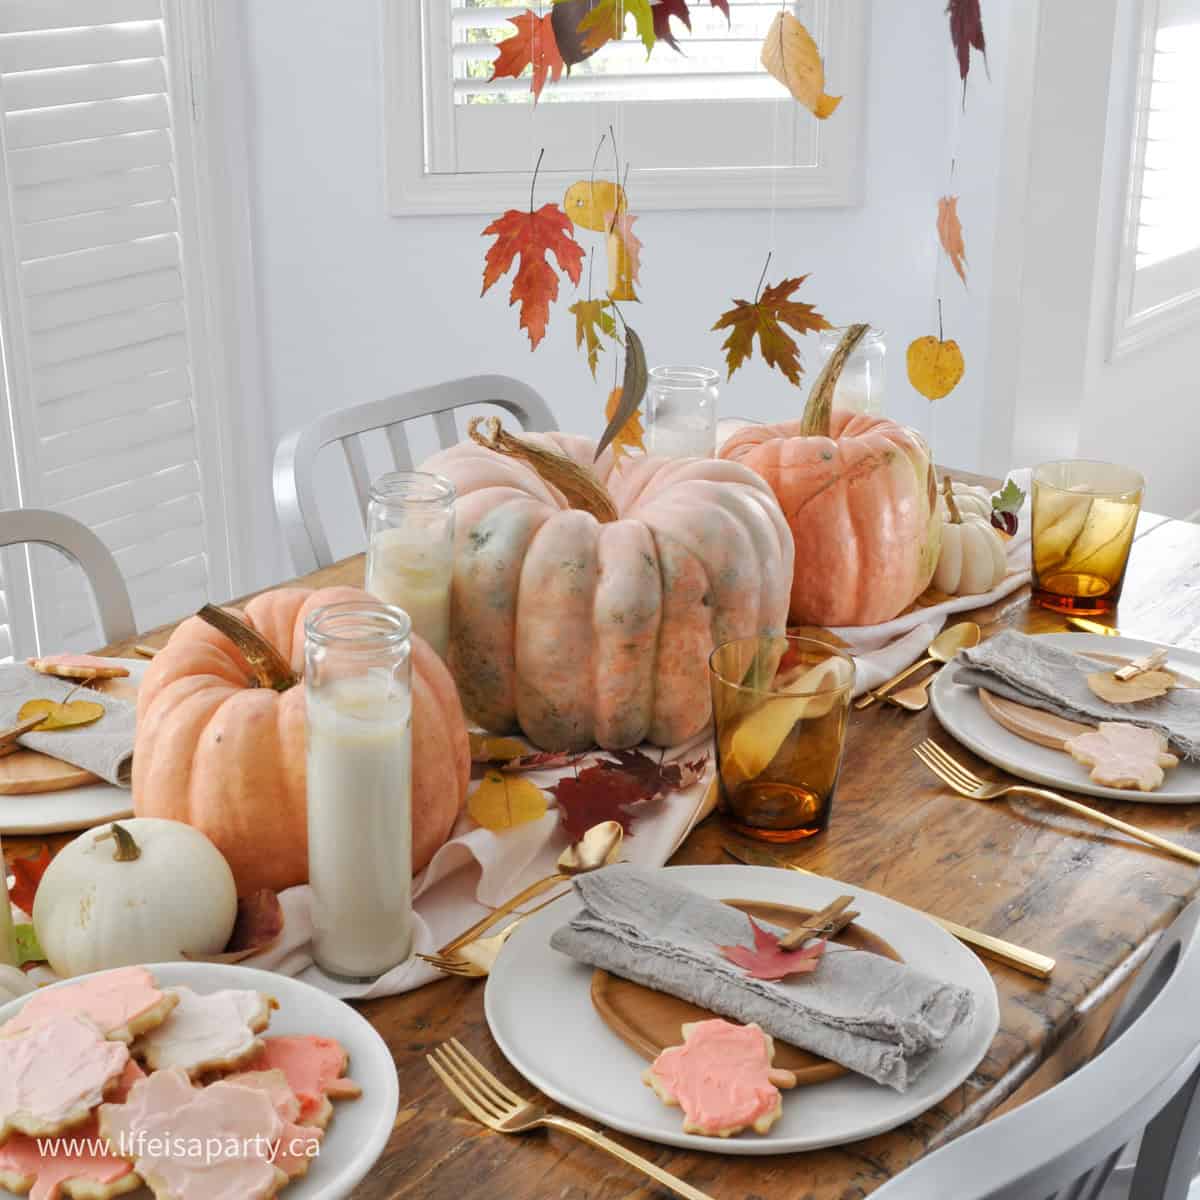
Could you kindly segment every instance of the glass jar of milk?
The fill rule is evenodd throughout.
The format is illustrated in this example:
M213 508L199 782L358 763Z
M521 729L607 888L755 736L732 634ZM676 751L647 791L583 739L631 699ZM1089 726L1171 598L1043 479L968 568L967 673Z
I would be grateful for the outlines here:
M436 474L419 472L397 472L384 475L371 486L368 510L368 545L366 590L380 600L403 609L411 618L413 630L445 659L449 647L451 585L454 557L454 511L455 489L450 480Z
M411 856L411 623L407 614L394 606L368 601L349 601L318 608L306 619L307 803L309 874L312 891L313 956L317 965L332 976L370 981L406 959L412 948Z
M656 366L649 373L646 406L646 446L648 454L663 457L714 457L716 448L718 373L710 368L690 366L679 367Z
M870 327L846 361L836 384L832 403L834 408L877 416L882 415L885 391L886 335L884 330ZM819 340L822 367L829 358L845 333L844 328L836 327L820 331Z

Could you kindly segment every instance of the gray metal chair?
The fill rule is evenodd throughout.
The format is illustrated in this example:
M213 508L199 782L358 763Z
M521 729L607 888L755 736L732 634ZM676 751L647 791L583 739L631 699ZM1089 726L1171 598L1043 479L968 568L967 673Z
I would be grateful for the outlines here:
M413 465L404 423L431 415L442 448L448 448L459 440L453 411L472 405L494 405L510 413L525 430L544 432L558 429L547 404L535 390L515 379L494 374L463 378L361 404L332 414L287 435L278 445L274 466L274 489L276 508L296 571L303 573L331 564L333 557L318 510L314 484L314 465L320 450L338 440L342 445L365 526L370 481L361 435L383 429L397 470L411 470Z
M927 1156L871 1194L874 1200L1097 1200L1128 1142L1143 1135L1130 1183L1128 1200L1186 1200L1200 1145L1200 901L1194 901L1163 935L1138 975L1094 1058L1069 1078L1038 1097Z
M75 562L87 578L92 592L99 624L106 642L111 643L132 638L137 632L128 590L113 555L92 530L70 517L54 511L37 509L0 510L0 548L20 544L36 543L53 547Z

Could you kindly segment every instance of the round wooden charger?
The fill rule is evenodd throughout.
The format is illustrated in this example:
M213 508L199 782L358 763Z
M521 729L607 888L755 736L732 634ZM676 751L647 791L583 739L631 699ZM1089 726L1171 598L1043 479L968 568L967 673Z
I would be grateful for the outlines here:
M686 1023L715 1018L718 1014L683 1000L597 969L592 977L591 996L594 1007L608 1026L637 1053L648 1061L653 1061L664 1048L682 1043L681 1026ZM794 1072L799 1086L818 1084L847 1075L847 1068L776 1039L773 1065ZM724 902L753 917L790 930L816 910L762 902L731 899ZM833 939L838 943L901 961L900 955L883 939L853 924Z
M31 794L64 790L98 782L98 776L73 765L32 750L21 749L0 758L0 794ZM136 702L137 688L126 678L101 680L92 687L109 695ZM86 689L82 689L73 699L86 699Z

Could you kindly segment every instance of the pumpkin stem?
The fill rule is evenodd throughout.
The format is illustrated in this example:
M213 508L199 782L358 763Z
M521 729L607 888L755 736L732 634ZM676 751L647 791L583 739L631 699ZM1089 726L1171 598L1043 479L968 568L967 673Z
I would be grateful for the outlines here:
M113 860L119 862L135 861L140 858L141 853L140 848L130 832L120 824L114 822L107 830L95 836L94 842L98 843L112 838L116 844Z
M279 652L260 634L245 622L222 608L206 604L195 614L230 639L251 666L258 686L271 688L279 692L288 690L299 682L299 678Z
M610 496L593 473L565 455L536 446L503 430L497 417L475 417L469 422L468 434L477 444L502 455L523 461L533 468L542 479L562 493L570 507L588 512L602 524L617 520L618 514Z
M802 419L801 436L810 437L816 436L829 437L830 433L833 397L837 382L847 361L869 328L868 324L851 324L847 327L841 339L825 364L810 393Z
M963 523L961 514L953 494L952 479L948 474L944 474L942 481L942 491L949 515L949 523L958 525Z

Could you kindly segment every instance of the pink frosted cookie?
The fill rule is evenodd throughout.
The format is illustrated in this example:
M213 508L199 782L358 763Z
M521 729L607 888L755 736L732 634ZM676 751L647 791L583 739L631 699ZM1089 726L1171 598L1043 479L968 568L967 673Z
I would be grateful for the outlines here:
M1065 746L1072 757L1091 768L1090 775L1096 783L1119 789L1155 790L1164 782L1164 769L1177 765L1179 759L1168 751L1166 738L1155 730L1118 722L1102 722L1097 730L1077 735L1066 740Z
M129 670L112 659L83 654L70 654L64 653L44 657L27 659L26 664L36 672L59 677L88 681L99 679L121 678L129 676Z
M292 1180L304 1176L319 1150L324 1131L322 1127L300 1123L301 1105L282 1070L270 1070L246 1072L226 1077L222 1083L257 1089L267 1094L283 1124L283 1130L272 1153L271 1161Z
M755 1024L740 1026L718 1018L682 1025L684 1044L663 1050L642 1077L665 1104L683 1107L685 1132L728 1138L749 1127L765 1135L782 1114L780 1087L792 1088L797 1080L790 1071L773 1068L774 1040Z
M97 1118L93 1115L82 1125L64 1134L51 1145L21 1133L13 1133L0 1148L0 1186L21 1195L29 1193L31 1200L57 1200L65 1194L80 1200L105 1200L142 1187L142 1181L126 1160L109 1151L96 1148L99 1138ZM133 1061L129 1061L111 1098L117 1102L123 1100L132 1086L145 1076Z
M277 1069L283 1072L290 1087L300 1101L300 1119L303 1123L325 1128L332 1114L330 1099L356 1098L362 1094L358 1083L344 1077L349 1059L346 1050L335 1040L310 1035L263 1038L263 1050L247 1065L248 1069L259 1071Z
M158 1071L134 1085L123 1104L103 1104L99 1111L99 1132L119 1155L129 1160L158 1200L209 1200L214 1197L236 1197L240 1200L268 1200L288 1182L288 1176L269 1160L285 1126L264 1091L219 1082L206 1088L195 1088L182 1068ZM206 1146L204 1154L175 1153L178 1146Z
M176 1007L159 1027L140 1037L133 1046L133 1053L153 1071L180 1066L192 1077L212 1071L239 1069L261 1051L264 1043L255 1035L267 1028L276 1000L262 993L245 990L224 990L200 995L185 986L166 989L177 1001Z
M159 989L149 971L139 966L130 966L88 976L74 983L41 990L34 993L19 1014L0 1028L0 1037L25 1029L52 1015L77 1015L89 1019L109 1039L129 1043L137 1036L162 1024L177 1003L176 997Z
M129 1061L129 1050L124 1044L106 1040L98 1028L83 1018L60 1013L46 1018L31 1028L0 1039L0 1145L13 1130L35 1136L56 1134L81 1124L117 1085Z

